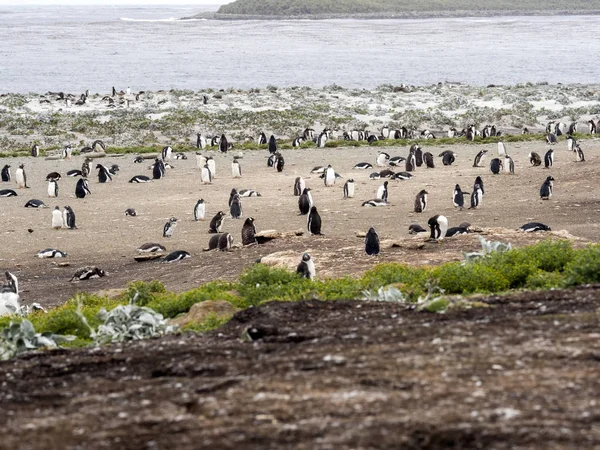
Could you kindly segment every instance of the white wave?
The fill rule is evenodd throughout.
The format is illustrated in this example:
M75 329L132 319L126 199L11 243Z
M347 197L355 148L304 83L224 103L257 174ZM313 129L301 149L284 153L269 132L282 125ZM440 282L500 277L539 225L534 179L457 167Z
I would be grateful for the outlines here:
M177 21L180 19L173 17L172 17L165 19L138 19L132 18L122 17L119 19L123 21L138 22L172 22Z

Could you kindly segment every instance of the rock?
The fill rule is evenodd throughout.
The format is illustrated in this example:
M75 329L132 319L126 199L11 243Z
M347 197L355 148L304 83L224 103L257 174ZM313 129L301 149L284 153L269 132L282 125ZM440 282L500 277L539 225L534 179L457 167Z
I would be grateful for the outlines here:
M172 323L182 327L191 324L200 324L206 320L210 315L214 315L219 318L227 318L236 313L239 310L229 302L222 300L208 300L203 302L197 303L192 306L189 312L170 321Z
M295 271L302 257L302 253L297 251L291 250L282 251L273 253L265 256L261 258L259 262L266 265L271 267L282 268L289 270ZM306 251L310 254L310 249Z
M158 252L154 253L148 253L134 256L135 261L140 262L148 261L157 259L163 257L163 253L161 252Z

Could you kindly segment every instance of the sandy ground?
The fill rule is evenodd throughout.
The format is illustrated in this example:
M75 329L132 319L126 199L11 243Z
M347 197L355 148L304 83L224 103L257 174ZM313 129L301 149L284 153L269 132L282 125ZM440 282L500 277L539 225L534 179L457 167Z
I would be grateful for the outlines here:
M132 280L161 280L169 290L182 291L214 279L233 279L260 257L281 250L308 251L314 255L319 277L335 277L360 273L378 262L395 261L424 264L462 258L462 250L479 249L479 242L474 235L458 237L437 245L430 244L417 248L424 238L407 235L408 224L419 223L426 227L427 219L436 214L447 215L451 227L466 221L477 227L506 228L496 232L502 240L522 245L542 239L543 235L524 235L510 231L529 221L541 221L558 230L592 241L599 240L600 188L596 182L600 164L598 139L580 142L588 161L576 164L563 141L555 146L555 164L551 170L529 167L527 155L532 150L543 155L547 147L540 143L508 144L507 149L516 162L516 174L492 176L488 169L489 157L484 161L485 167L472 168L473 157L483 146L436 146L431 142L422 142L425 151L431 151L436 157L436 169L417 168L413 179L406 181L390 181L390 207L366 208L361 206L363 201L373 198L382 181L368 180L370 170L351 170L356 163L366 161L374 164L377 153L385 149L392 155L406 156L409 148L354 148L295 150L284 151L286 166L282 174L266 166L267 151L246 152L242 160L243 179L233 179L230 170L231 155L213 153L217 163L217 176L212 185L202 185L194 154L189 152L189 160L175 160L165 179L146 184L131 184L127 182L135 174L151 175L149 163L133 164L133 156L104 158L104 165L120 164L121 170L111 183L99 184L96 177L90 177L91 197L77 200L74 194L76 179L65 177L61 180L59 198L48 199L45 175L53 170L62 173L81 166L81 156L68 161L49 161L41 158L3 159L14 168L24 161L31 188L18 190L18 197L0 198L2 248L0 269L15 272L20 280L23 303L56 304L83 290L93 292L124 287ZM240 249L230 252L203 252L209 239L208 222L218 210L228 211L227 202L231 188L259 190L263 197L242 199L244 217L254 216L257 230L275 229L281 231L306 230L306 216L298 216L297 197L292 196L295 176L304 176L322 217L324 236L304 236L279 239L257 247ZM169 250L188 250L193 257L181 263L135 262L136 248L144 242L160 242ZM451 196L456 182L469 192L477 175L483 175L486 193L480 209L458 211L452 207ZM398 240L401 247L385 249L378 258L367 258L363 253L363 240L355 235L365 231L374 226L381 238ZM51 215L54 205L71 205L77 216L78 230L52 230ZM68 282L75 270L84 265L97 265L110 273L103 279L77 283ZM309 171L315 166L330 163L344 178L333 187L325 187L322 180ZM46 247L58 248L70 254L65 260L40 260L33 256ZM554 195L550 201L539 200L539 187L550 173L556 179ZM422 214L412 213L415 196L423 188L430 193L428 210ZM199 197L207 202L207 220L195 223L191 212ZM243 219L233 220L228 217L223 228L239 243ZM173 238L162 238L163 225L171 215L181 219ZM342 184L351 176L356 182L356 198L343 201ZM457 152L457 162L452 166L444 167L438 155L444 148ZM34 209L22 207L31 198L43 199L50 208ZM124 212L129 206L137 209L138 217L125 217ZM1 183L2 188L16 188L15 183ZM57 267L57 261L70 263L69 267ZM485 146L495 155L496 145Z

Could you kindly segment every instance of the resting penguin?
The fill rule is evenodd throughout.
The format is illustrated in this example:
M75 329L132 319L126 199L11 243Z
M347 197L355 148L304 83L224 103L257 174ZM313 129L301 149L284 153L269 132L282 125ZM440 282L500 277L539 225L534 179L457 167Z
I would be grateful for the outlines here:
M409 234L417 234L426 232L428 231L418 224L411 224L409 227Z
M232 177L235 178L241 178L242 175L241 166L237 158L235 156L231 165Z
M360 162L362 163L358 163L352 168L361 170L368 169L373 167L373 165L367 162Z
M107 168L101 164L96 164L96 168L98 171L98 182L101 183L105 183L109 181L112 181L112 177Z
M137 217L137 213L135 209L131 208L127 208L125 211L125 216Z
M230 214L233 219L239 219L242 215L242 206L239 194L235 194L231 202L230 207Z
M355 185L355 183L353 179L348 179L344 185L343 189L344 197L345 199L354 197Z
M163 245L156 243L145 243L138 247L137 251L141 253L153 253L166 251L166 249Z
M239 191L239 194L241 198L250 197L261 197L261 195L258 191L250 189L243 189Z
M24 207L29 208L43 208L47 207L42 200L32 199L27 202Z
M443 165L448 166L452 165L455 161L455 157L454 152L448 151L450 152L445 152L442 158L442 161Z
M230 233L223 233L219 235L218 242L218 247L220 251L231 251L233 243L233 238Z
M482 150L480 151L479 151L474 160L473 167L480 167L481 162L484 157L485 157L488 150Z
M388 186L389 182L385 181L378 189L377 191L376 198L385 201L387 204L388 200L388 196L389 194L388 190Z
M163 237L168 238L170 238L173 234L177 226L177 223L178 219L174 217L171 217L165 224L163 228Z
M425 152L423 155L423 159L426 166L426 168L435 168L434 159L433 155L429 152Z
M152 181L149 177L142 175L136 175L129 180L129 183L147 183Z
M474 188L473 186L473 191L471 194L471 204L469 209L473 209L477 208L482 205L481 204L483 195L483 191L481 186L479 183L475 183Z
M277 152L277 143L276 139L274 135L271 135L269 139L268 146L268 150L270 154L275 154L273 153Z
M367 255L371 256L375 256L379 254L380 250L380 244L379 237L377 233L372 226L368 231L365 238L365 251Z
M542 200L547 200L552 197L553 187L553 183L554 179L552 176L548 176L544 182L540 190L540 196Z
M328 165L326 170L324 174L325 175L324 180L325 186L332 187L335 183L335 178L336 180L335 172L331 165Z
M70 206L65 206L64 209L63 214L64 224L66 228L71 229L77 229L76 222L76 218L75 214L73 210Z
M76 281L82 281L106 276L107 274L105 271L94 266L89 266L78 269L69 281L71 282Z
M113 164L108 170L111 175L116 175L119 171L120 169L118 165L114 164ZM187 159L187 156L186 158L183 159Z
M88 195L91 195L91 191L89 190L89 186L87 180L84 178L80 178L77 183L76 186L75 193L77 198L84 198Z
M305 187L305 182L303 178L298 176L295 180L294 187L294 196L298 196L302 195L303 192Z
M296 272L298 274L303 278L307 278L311 280L314 280L316 274L315 267L314 263L311 257L308 253L304 253L300 262L297 267Z
M249 245L257 244L256 234L256 230L254 222L254 218L248 217L245 221L241 231L242 245L246 246Z
M52 213L52 219L51 223L53 229L61 229L64 225L64 220L63 215L58 206L56 206Z
M10 165L6 164L2 169L1 174L1 178L2 182L10 182L11 180Z
M164 259L163 262L168 263L177 262L191 257L190 253L186 251L180 250L176 250L167 255Z
M425 190L421 190L417 195L415 199L414 206L414 212L416 213L420 213L425 212L427 206L428 196L428 192Z
M42 250L36 254L37 257L41 259L50 258L62 258L67 257L67 253L56 249L48 248L43 250Z
M395 180L408 180L414 177L413 176L411 173L407 172L397 172L399 173L395 173L391 178Z
M6 270L5 275L8 282L0 287L0 316L11 315L19 312L20 308L19 300L20 300L18 285L18 280L16 276Z
M211 233L220 233L222 228L225 216L225 212L219 211L211 220L208 232Z
M464 194L461 189L459 185L460 184L456 184L453 193L453 204L454 206L459 208L462 210L464 207Z
M493 158L490 162L490 171L495 175L499 174L502 170L503 166L502 161L498 158Z
M28 188L27 183L27 179L26 174L23 163L21 163L15 173L15 177L17 185L19 189L24 188Z
M554 158L554 153L552 149L549 149L546 153L544 157L544 162L545 168L549 168L552 167Z
M531 152L529 155L530 164L535 167L535 166L539 166L543 163L539 154L535 152Z
M195 205L193 212L195 221L204 220L205 214L205 203L203 199L199 199Z
M446 217L442 215L437 215L430 218L428 222L429 227L431 232L429 241L440 241L444 239L446 235L448 228L448 221Z
M366 206L375 207L389 206L389 205L385 200L379 199L372 199L362 203L363 208L364 207Z
M378 156L377 155L376 163L378 166L383 167L387 166L390 158L390 155L384 152L380 152ZM363 168L369 168L367 167L360 167ZM373 167L370 164L369 167ZM357 168L356 165L355 168Z
M0 197L10 197L17 196L17 194L14 190L8 189L2 189L4 190L0 190Z
M54 198L58 197L59 190L58 181L53 179L49 181L48 182L48 195L50 198Z
M70 170L65 174L69 177L83 176L81 170L75 169L71 170Z
M526 232L548 231L552 231L550 227L542 223L536 222L531 222L525 224L518 228L519 231Z
M303 137L296 137L293 141L292 146L295 147L300 147L305 140Z
M308 216L307 227L310 235L321 235L321 227L322 223L321 218L317 210L316 206L312 206L310 212Z
M298 204L300 212L300 215L304 215L308 214L313 204L312 200L312 196L310 193L311 188L305 188L302 194L299 198Z

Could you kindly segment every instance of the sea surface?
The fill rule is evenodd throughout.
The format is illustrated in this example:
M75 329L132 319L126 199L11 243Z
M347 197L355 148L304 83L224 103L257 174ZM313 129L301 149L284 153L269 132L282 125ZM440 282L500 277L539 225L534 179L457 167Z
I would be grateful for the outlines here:
M0 92L32 92L61 91L77 93L89 88L91 92L108 92L114 85L117 89L148 90L168 89L243 88L274 86L325 86L334 84L354 88L372 88L384 84L404 84L425 85L446 81L478 85L532 82L567 83L600 83L600 16L551 16L386 20L365 20L343 19L315 21L306 20L260 21L178 20L216 7L175 6L0 6Z

